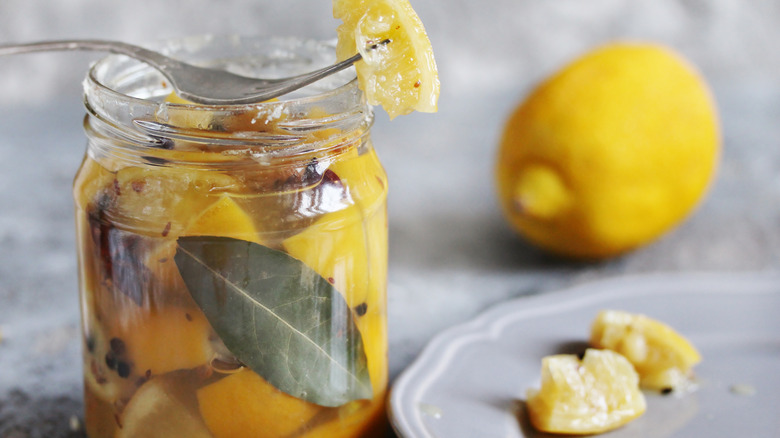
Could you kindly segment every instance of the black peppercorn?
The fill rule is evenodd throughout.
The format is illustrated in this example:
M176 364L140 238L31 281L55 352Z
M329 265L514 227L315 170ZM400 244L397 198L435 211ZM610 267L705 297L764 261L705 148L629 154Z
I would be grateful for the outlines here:
M354 309L357 316L362 316L366 314L367 312L367 303L364 302L354 307Z
M120 356L124 354L126 350L125 343L120 339L115 337L110 340L110 347L112 352L118 356Z
M130 373L130 366L128 363L124 362L118 362L116 366L116 370L120 378L125 378L129 377Z
M105 356L105 362L107 367L112 370L116 369L117 365L117 359L114 353L110 352L108 352Z

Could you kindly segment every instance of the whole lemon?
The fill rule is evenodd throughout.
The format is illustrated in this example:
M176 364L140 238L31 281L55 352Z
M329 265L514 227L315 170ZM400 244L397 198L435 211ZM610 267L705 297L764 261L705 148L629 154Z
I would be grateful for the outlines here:
M682 221L700 201L714 177L720 152L720 134L714 100L704 80L691 64L668 48L648 43L612 43L589 52L545 81L517 108L508 121L500 145L496 170L498 192L502 208L511 225L530 241L545 249L565 256L596 259L617 255L649 242Z

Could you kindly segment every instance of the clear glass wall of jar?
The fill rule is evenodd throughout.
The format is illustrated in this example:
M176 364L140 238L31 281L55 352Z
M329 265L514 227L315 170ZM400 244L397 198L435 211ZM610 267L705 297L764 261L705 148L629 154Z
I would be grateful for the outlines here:
M373 116L353 78L339 75L275 102L238 106L201 106L180 101L156 71L124 56L111 56L95 64L84 81L88 151L74 182L83 334L86 430L89 437L340 437L379 436L386 429L384 404L387 381L386 287L387 253L386 176L368 137ZM288 76L331 63L336 50L327 43L289 39L230 38L188 38L164 45L169 54L198 63L219 66L262 77Z

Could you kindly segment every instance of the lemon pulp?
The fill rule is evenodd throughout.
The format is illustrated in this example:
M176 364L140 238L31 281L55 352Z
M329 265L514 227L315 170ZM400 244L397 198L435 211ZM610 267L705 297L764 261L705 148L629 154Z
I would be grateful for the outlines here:
M371 105L382 105L391 118L414 111L435 112L440 88L437 69L431 44L420 19L407 0L333 0L334 17L344 22L338 27L337 56L343 60L359 52L364 58L355 65L360 86Z
M616 351L626 357L635 367L640 377L640 383L644 388L661 390L672 389L679 389L689 383L693 366L702 360L700 354L690 342L668 325L644 315L614 310L604 310L598 314L592 325L591 332L591 345L597 348L604 348Z
M572 434L589 434L605 432L617 428L642 415L646 409L646 403L638 385L638 376L632 365L620 354L607 350L588 349L581 360L575 355L554 355L543 358L541 388L529 390L527 404L529 417L534 427L544 432Z

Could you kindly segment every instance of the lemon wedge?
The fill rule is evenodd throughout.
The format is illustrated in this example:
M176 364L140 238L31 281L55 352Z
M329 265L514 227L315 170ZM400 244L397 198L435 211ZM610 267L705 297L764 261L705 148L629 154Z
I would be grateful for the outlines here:
M252 217L245 211L227 194L220 195L219 200L203 211L185 231L183 235L194 236L208 235L230 237L260 243Z
M359 52L364 59L355 65L360 86L366 95L369 103L373 105L381 105L392 118L415 111L426 112L436 112L440 86L437 69L431 44L421 21L407 0L333 0L333 16L343 22L338 28L337 54L339 59L345 59Z

